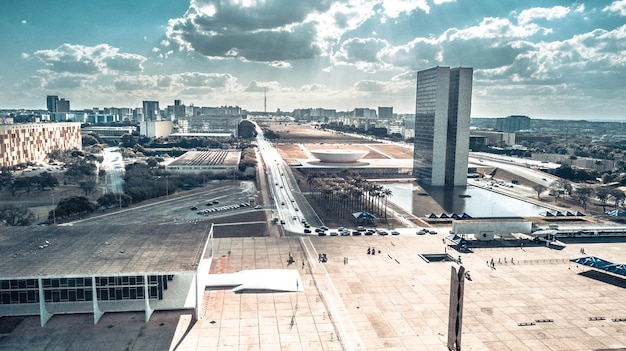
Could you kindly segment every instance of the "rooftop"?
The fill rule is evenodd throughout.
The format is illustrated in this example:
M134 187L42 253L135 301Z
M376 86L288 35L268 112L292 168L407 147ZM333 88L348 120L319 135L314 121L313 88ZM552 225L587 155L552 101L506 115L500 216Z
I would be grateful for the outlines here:
M200 151L191 151L187 152L177 159L169 164L168 166L205 166L228 165L237 165L240 157L240 150L228 150L216 149L218 150Z
M115 274L163 272L175 272L195 270L208 235L208 231L205 225L189 224L173 225L116 225L96 226L0 227L0 268L1 277L73 276L97 274Z

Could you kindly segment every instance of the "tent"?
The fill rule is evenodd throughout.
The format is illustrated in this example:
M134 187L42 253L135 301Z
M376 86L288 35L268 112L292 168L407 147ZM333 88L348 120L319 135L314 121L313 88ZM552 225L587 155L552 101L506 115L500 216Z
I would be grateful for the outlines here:
M564 214L562 212L558 211L556 211L555 216L564 216Z
M575 216L575 214L569 211L566 211L566 216Z
M603 259L593 256L584 256L586 257L582 257L575 259L573 259L570 261L580 264L594 268L600 269L604 269L604 267L611 265L612 265L612 262L607 261Z
M456 245L466 245L470 243L467 240L456 234L453 234L446 237L446 239L450 241Z
M626 212L621 210L616 209L614 210L610 210L603 212L606 214L611 216L620 217L626 216Z
M626 264L612 264L605 267L604 266L604 270L621 275L622 275L626 276Z
M462 219L467 219L472 218L470 215L464 212L463 213L461 216Z
M626 276L626 264L613 264L613 263L597 257L593 256L587 256L579 258L570 260L571 261L577 263L594 268L606 271L620 275Z
M449 218L449 216L445 213L441 213L439 216L439 218Z
M452 213L448 216L455 219L461 218L459 217L461 216L455 213Z
M426 217L432 219L436 219L437 217L437 215L433 213L428 214L430 215L426 215Z
M577 216L584 216L586 215L578 211L574 214Z
M544 215L546 217L553 217L554 215L552 212L546 211Z
M357 222L359 220L374 220L376 217L372 214L368 212L357 212L352 214L355 220L356 218Z

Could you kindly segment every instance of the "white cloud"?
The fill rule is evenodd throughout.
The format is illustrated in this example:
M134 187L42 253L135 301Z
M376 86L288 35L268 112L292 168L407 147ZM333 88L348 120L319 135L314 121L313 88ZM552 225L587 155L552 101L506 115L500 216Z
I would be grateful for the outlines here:
M549 8L543 8L537 7L524 10L519 14L518 19L519 24L526 24L532 22L537 19L545 19L551 21L551 20L560 19L565 17L569 14L570 10L569 8L561 6L556 6Z
M396 18L403 13L407 14L417 9L424 11L426 13L430 13L430 7L425 0L386 0L381 2L385 15L391 18Z
M626 17L626 0L619 0L615 1L610 5L604 8L603 11L607 12L605 11L616 13L623 17Z
M147 59L141 55L126 53L120 53L118 48L112 47L106 44L101 44L94 46L88 46L68 44L64 44L55 49L35 51L30 57L36 58L52 71L57 72L63 72L83 74L94 74L120 72L141 72L143 69L143 64Z

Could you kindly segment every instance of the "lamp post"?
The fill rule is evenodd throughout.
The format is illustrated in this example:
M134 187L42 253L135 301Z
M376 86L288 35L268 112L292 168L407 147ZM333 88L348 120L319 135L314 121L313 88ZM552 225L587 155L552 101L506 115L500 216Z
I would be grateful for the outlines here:
M169 199L169 185L168 185L169 183L168 178L169 180L169 176L166 176L166 199Z

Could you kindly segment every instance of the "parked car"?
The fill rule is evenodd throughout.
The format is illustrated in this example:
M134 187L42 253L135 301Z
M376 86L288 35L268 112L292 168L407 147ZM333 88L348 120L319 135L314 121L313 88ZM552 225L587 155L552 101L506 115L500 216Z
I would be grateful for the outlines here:
M330 236L338 236L338 233L334 231L332 231L331 233L330 231Z
M305 228L304 231L304 233L309 234L307 233L311 233L311 230L307 228Z
M391 235L400 235L400 233L398 231L394 230L392 230L391 233Z

